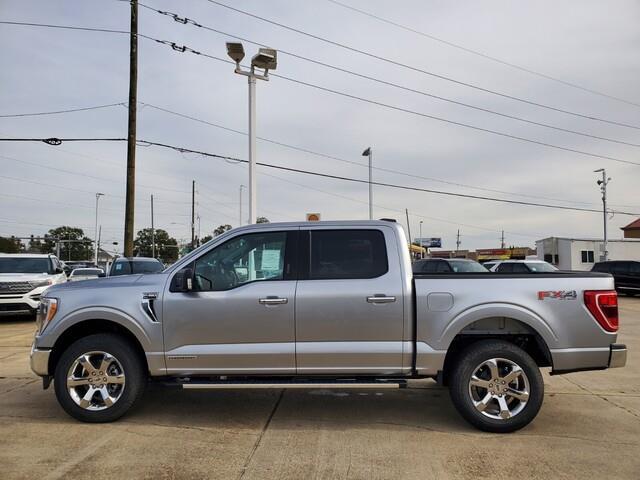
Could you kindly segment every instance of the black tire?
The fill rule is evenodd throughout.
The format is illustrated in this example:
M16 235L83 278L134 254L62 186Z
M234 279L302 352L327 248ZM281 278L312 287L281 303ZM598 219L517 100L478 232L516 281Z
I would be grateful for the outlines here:
M54 386L57 399L64 410L71 416L83 422L100 423L115 421L131 409L143 395L147 381L147 376L144 365L135 346L122 337L115 334L101 333L81 338L69 346L64 352L57 363L54 374ZM102 410L88 410L77 404L72 397L67 387L67 377L71 368L79 357L87 353L96 351L108 353L116 359L125 379L124 385L114 387L120 389L117 401Z
M484 340L472 344L460 353L451 369L449 388L451 398L456 408L465 420L480 430L497 433L506 433L515 431L527 425L535 418L541 407L544 395L544 383L539 368L533 359L523 350L514 344L500 340ZM504 359L517 365L522 369L524 375L517 378L516 382L528 382L529 394L526 402L522 402L509 394L504 394L504 402L510 402L510 406L514 406L515 414L509 418L493 418L489 415L501 416L497 410L501 409L497 396L499 392L492 388L497 397L492 396L488 402L484 413L478 410L474 405L470 383L474 373L480 372L491 377L488 367L483 370L476 370L484 362L495 358ZM482 387L473 387L474 393L480 399L491 393L488 384L486 389ZM498 370L503 369L501 375L509 370L509 363L500 361ZM505 385L499 385L497 390L504 389Z

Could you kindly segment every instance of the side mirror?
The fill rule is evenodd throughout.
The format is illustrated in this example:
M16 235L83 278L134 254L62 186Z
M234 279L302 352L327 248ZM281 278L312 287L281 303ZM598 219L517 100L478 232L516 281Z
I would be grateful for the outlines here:
M63 268L59 267L58 266L55 270L56 275L57 274L66 273Z
M103 272L98 274L98 278L105 278L106 276L107 275Z
M173 278L171 286L170 291L175 292L188 292L193 291L193 281L194 273L192 267L185 267L176 273Z

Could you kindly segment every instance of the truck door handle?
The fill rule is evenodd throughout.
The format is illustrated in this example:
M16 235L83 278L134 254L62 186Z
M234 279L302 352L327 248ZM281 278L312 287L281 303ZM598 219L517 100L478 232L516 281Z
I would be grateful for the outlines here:
M282 298L274 296L267 296L269 297L259 299L259 303L262 305L276 305L285 304L289 303L287 298Z
M370 296L366 298L367 302L370 303L378 304L387 303L392 303L396 301L396 297L394 296L389 296L381 294L375 294L377 295Z

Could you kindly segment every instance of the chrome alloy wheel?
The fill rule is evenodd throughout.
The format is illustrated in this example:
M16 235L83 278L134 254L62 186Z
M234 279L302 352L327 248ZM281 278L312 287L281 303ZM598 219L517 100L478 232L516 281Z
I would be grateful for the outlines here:
M125 374L120 362L112 355L106 352L98 351L93 351L82 354L74 361L67 374L67 388L70 396L77 405L86 410L99 411L111 407L122 395L125 385Z
M502 358L492 358L481 363L475 368L469 382L469 394L475 408L484 415L492 419L503 420L509 419L519 414L525 407L529 398L530 388L530 383L523 369L513 361Z

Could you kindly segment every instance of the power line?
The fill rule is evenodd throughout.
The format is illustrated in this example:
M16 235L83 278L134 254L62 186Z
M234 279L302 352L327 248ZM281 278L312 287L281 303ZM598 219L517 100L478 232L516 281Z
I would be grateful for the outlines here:
M266 18L214 0L207 0L208 2L236 12L262 21L279 27L323 42L335 46L387 63L447 81L467 87L516 101L570 115L587 119L636 129L640 129L640 126L631 125L621 122L609 120L591 115L583 114L559 108L503 93L449 77L416 67L369 52L334 41Z
M373 166L374 170L401 175L412 178L425 180L466 188L527 198L532 198L571 203L589 205L594 205L593 203L562 199L551 197L518 193L494 189L440 179L383 167ZM260 136L256 139L269 143L305 153L361 167L368 168L367 164L362 163L296 146ZM246 132L228 127L199 118L174 111L152 104L140 102L144 106L166 113L207 125L241 135L248 136ZM630 207L628 204L623 207Z
M530 124L554 130L586 137L629 146L640 147L640 144L605 137L548 124L474 105L419 90L344 68L284 50L278 48L278 52L292 57L357 77L406 91L479 111ZM203 29L214 32L221 35L234 38L261 47L268 46L264 43L258 42L207 26L185 17L179 17L177 14L160 10L141 4L138 5L163 15L172 17L176 21L182 24L190 24Z
M441 195L511 204L541 207L564 210L597 213L601 213L600 209L594 209L547 204L514 200L444 191L374 181L369 183L374 185L405 190L436 194ZM155 146L173 150L182 153L191 153L209 157L221 159L239 163L248 163L248 160L205 152L182 147L175 146L163 143L150 141L140 139L137 143L146 146ZM283 166L257 162L257 165L280 170L309 175L357 183L369 184L368 180L359 179L336 175L329 174ZM611 213L623 215L639 216L640 213L626 212L612 209ZM41 141L44 139L18 139L24 141ZM74 141L83 141L83 139L74 138ZM62 142L67 139L56 139ZM93 141L93 139L87 139L87 141Z
M640 166L640 163L609 156L592 153L585 151L561 146L506 133L444 118L381 102L351 94L279 74L271 73L272 77L280 78L287 81L359 101L376 105L381 107L443 122L479 131L538 145L578 154L598 158L634 165ZM191 49L191 48L184 46L176 48L176 43L155 39L151 39L158 43L167 44L177 51L190 53L221 62L235 65L234 62L212 55Z
M326 0L337 5L402 29L422 36L449 46L518 70L568 86L574 88L590 93L618 101L633 106L640 107L640 104L615 96L592 89L543 73L498 58L470 48L454 43L424 32L390 20L388 19L343 3L336 0Z
M491 201L502 203L540 207L573 211L596 213L600 214L602 210L577 207L573 207L538 203L504 199L437 190L373 181L373 185L412 191L464 198ZM357 183L369 184L368 180L354 178L323 173L283 166L258 162L256 164L264 167L297 173ZM152 141L140 140L146 144L174 150L183 153L191 153L209 157L227 160L231 160L235 162L248 163L247 160L190 149ZM615 214L625 215L638 216L640 213L627 212L621 211L611 211Z
M0 118L9 118L24 117L37 116L50 115L70 113L77 112L93 110L107 108L117 106L124 106L126 105L123 101L118 103L114 103L87 107L83 107L70 109L53 111L41 112L28 113L12 114L6 114L0 115Z

